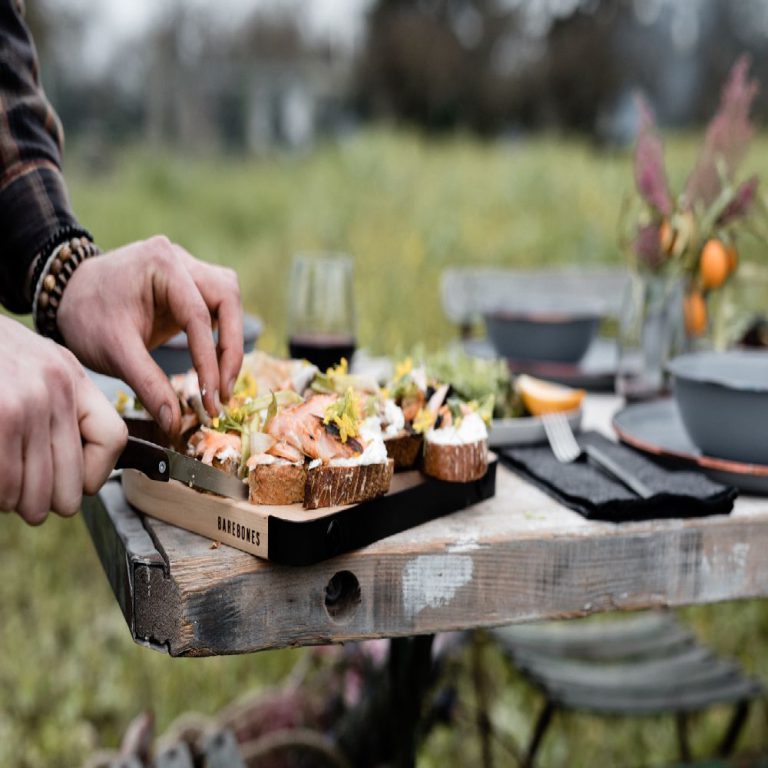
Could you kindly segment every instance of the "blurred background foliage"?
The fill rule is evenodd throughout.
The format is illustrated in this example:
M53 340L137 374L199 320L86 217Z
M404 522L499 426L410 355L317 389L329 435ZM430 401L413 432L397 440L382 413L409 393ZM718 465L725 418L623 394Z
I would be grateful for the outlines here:
M724 75L740 51L750 50L756 77L768 83L768 2L637 0L358 0L347 3L274 1L86 3L81 0L26 0L40 50L44 82L68 132L66 171L76 213L105 249L162 231L202 258L236 267L246 308L265 319L262 348L285 352L285 291L291 255L303 249L347 250L355 257L360 343L381 354L420 343L434 348L456 337L439 305L438 276L448 265L590 265L621 262L616 233L622 197L632 189L630 153L636 120L631 94L638 86L647 92L666 130L672 184L678 189L695 156L701 121L711 113ZM96 745L116 745L130 720L147 706L156 710L161 733L182 711L214 712L244 692L278 684L306 650L279 651L235 658L173 660L134 645L80 520L53 520L34 530L10 515L0 525L0 766L77 766ZM614 722L576 715L559 720L545 742L542 766L583 766L664 763L675 754L674 726L669 718ZM683 613L703 640L768 681L768 605L763 601L687 609ZM536 694L492 654L489 671L495 683L494 721L505 734L524 742L540 702ZM470 717L463 726L434 732L419 765L477 764L479 756ZM718 710L694 721L694 746L711 749L728 713ZM768 750L768 710L754 709L741 747ZM758 170L768 167L768 141L760 135L748 161ZM766 262L762 248L745 240L742 259ZM471 707L468 679L461 701Z

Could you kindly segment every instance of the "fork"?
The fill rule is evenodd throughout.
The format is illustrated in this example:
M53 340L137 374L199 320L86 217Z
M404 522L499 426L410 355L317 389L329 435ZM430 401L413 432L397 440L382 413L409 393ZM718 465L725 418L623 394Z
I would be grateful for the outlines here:
M597 447L590 445L580 446L576 440L570 425L565 415L561 413L543 414L542 421L547 438L554 455L559 462L567 464L583 459L589 460L645 500L654 494L644 483L618 464L610 457Z

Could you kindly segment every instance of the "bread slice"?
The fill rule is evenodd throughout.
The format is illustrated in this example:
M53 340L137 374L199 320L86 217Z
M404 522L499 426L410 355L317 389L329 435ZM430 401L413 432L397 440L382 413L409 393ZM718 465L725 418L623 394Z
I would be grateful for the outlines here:
M353 466L349 467L328 465L320 466L308 471L303 497L304 507L308 509L316 509L321 507L354 504L382 495L388 491L394 469L394 461L390 459L385 463Z
M388 456L394 460L394 466L396 470L403 469L412 469L416 464L419 458L423 443L422 436L409 433L404 430L398 435L384 440Z
M274 463L270 464L258 464L248 472L249 502L256 504L283 505L303 502L305 495L305 486L307 479L307 469L302 465L283 463Z
M479 479L485 475L488 465L488 450L487 441L483 440L472 443L455 445L435 443L425 440L423 472L428 475L445 481L463 483Z

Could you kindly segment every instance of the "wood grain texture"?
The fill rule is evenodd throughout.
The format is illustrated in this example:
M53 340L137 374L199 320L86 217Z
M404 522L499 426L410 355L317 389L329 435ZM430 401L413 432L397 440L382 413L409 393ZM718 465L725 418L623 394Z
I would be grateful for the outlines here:
M147 517L143 520L169 570L165 581L156 573L147 575L152 594L134 592L134 603L143 605L142 619L136 628L163 641L172 655L205 655L249 652L262 649L376 637L401 636L587 614L608 610L680 605L768 595L768 499L740 498L731 516L636 523L617 525L587 521L499 466L495 498L380 541L368 547L313 566L299 568L279 567L223 545L213 550L209 540ZM342 580L350 586L350 600L331 616L325 606L327 584L341 570L353 575ZM593 401L587 424L604 423L616 401ZM111 519L119 499L101 496Z
M137 616L148 610L158 611L157 601L160 595L157 589L153 598L149 584L150 580L159 580L172 585L168 572L168 565L143 523L141 518L126 502L119 481L111 480L103 487L98 496L83 498L82 513L98 555L134 638L141 643L167 650L166 640L157 640L153 633L142 630L137 632Z

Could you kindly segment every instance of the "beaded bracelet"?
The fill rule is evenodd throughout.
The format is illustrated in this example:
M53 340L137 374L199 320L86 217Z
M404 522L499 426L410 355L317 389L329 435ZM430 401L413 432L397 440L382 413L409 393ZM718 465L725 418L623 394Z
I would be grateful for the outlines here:
M86 229L72 225L65 225L55 230L39 248L29 271L27 294L33 299L35 289L45 268L51 252L66 240L75 237L83 237L92 242L93 238Z
M68 283L78 266L87 259L99 254L101 250L88 238L83 236L71 238L55 245L46 258L45 252L41 250L40 257L44 262L35 286L32 306L35 325L37 332L63 344L63 339L57 327L57 314L63 293Z

